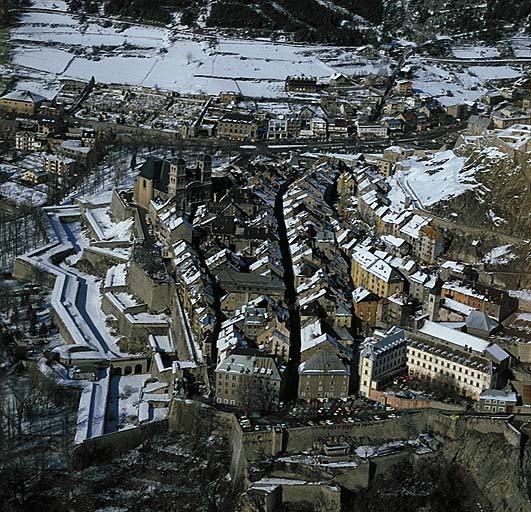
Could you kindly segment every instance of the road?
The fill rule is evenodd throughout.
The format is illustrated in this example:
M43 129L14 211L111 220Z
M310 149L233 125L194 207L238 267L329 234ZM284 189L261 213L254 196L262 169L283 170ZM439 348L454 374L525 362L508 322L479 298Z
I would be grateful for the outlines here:
M136 146L141 142L145 145L163 146L177 150L206 151L210 152L219 150L226 152L253 154L280 153L286 153L290 151L309 152L350 152L354 153L363 152L381 152L388 147L396 144L421 147L425 149L438 149L443 145L453 144L459 135L464 129L464 124L445 127L439 127L432 130L383 139L369 140L361 140L356 137L351 137L332 140L318 140L314 139L290 141L289 140L277 141L262 140L254 142L243 142L212 138L183 139L169 138L159 139L155 131L151 137L145 135L140 138L128 133L120 133L116 136L123 144Z

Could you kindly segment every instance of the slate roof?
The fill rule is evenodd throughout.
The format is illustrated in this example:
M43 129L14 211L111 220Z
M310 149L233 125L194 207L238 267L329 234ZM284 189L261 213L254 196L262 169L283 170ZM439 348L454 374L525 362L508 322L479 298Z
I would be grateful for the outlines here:
M342 361L338 355L334 353L326 351L320 351L307 361L299 365L299 374L303 375L308 374L330 374L330 373L343 375L347 376L350 375L350 371L346 364Z
M151 180L155 189L163 193L167 193L169 181L169 173L170 163L160 158L154 157L149 157L142 165L139 172L139 176Z
M492 332L498 327L498 323L489 317L486 313L476 310L472 310L468 316L466 320L466 325L467 329L474 329L478 330L483 331L490 334Z
M34 104L42 102L46 100L46 98L40 95L30 91L26 90L15 90L1 97L0 99L4 99L8 100L26 102L30 102Z

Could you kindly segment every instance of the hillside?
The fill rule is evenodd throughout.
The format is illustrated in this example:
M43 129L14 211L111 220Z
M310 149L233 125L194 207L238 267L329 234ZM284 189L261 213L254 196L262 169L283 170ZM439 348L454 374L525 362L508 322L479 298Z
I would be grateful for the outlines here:
M356 45L400 37L420 41L441 36L449 36L464 39L495 41L523 30L529 32L531 28L531 3L527 0L486 0L482 2L470 0L341 0L163 0L155 4L149 0L68 0L72 11L78 13L83 10L90 14L102 9L107 14L124 16L137 19L148 19L162 23L169 23L177 19L182 25L243 31L259 35L283 34L298 41L317 42L345 45Z

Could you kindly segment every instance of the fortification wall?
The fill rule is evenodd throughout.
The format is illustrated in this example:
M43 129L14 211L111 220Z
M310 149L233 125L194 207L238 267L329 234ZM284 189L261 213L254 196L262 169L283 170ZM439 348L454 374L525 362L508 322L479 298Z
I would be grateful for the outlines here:
M128 275L129 284L131 292L136 296L140 298L142 302L146 303L151 311L159 312L165 310L170 302L171 292L171 288L170 283L164 282L157 282L150 278L138 263L133 260L129 268Z

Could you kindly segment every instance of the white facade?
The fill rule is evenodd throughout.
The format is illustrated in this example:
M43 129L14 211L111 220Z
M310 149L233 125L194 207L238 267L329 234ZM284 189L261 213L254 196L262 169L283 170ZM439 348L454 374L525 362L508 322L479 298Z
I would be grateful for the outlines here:
M406 334L404 330L393 327L384 337L378 340L371 338L367 339L361 347L360 361L359 365L360 383L359 393L369 398L371 389L376 390L390 382L399 373L405 372L406 368Z

